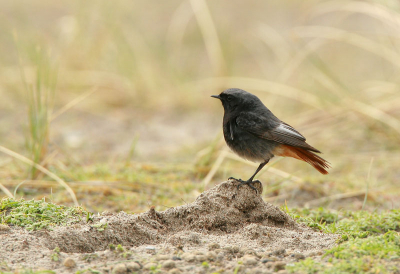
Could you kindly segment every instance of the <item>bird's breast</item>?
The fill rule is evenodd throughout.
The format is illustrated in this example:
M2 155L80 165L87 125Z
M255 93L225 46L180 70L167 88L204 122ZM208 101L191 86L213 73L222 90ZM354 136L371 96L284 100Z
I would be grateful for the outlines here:
M225 140L230 149L241 157L251 161L258 162L262 162L268 160L273 157L272 151L277 145L275 142L260 138L244 130L237 125L235 121L226 121L223 125L223 131Z

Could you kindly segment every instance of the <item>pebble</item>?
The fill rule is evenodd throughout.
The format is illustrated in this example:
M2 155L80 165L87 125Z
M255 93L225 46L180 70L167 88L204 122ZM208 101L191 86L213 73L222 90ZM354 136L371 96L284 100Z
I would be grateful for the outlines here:
M155 247L149 246L148 246L145 248L147 253L154 255L156 254L156 250Z
M244 249L244 254L251 255L258 257L259 257L259 256L255 250L251 249L246 249L245 251Z
M74 268L76 266L76 262L71 258L69 257L65 259L63 263L64 266L68 268Z
M392 256L388 259L391 261L400 261L400 256Z
M279 258L275 256L271 256L270 258L269 256L269 259L275 261L279 261Z
M175 274L179 274L182 272L177 268L172 268L174 269L170 269L168 272L168 273Z
M218 254L224 251L222 250L224 249L216 249L212 251L216 252Z
M8 225L0 224L0 231L9 231L10 229L10 227Z
M196 261L201 262L207 261L207 257L204 255L196 255Z
M261 262L263 263L274 262L274 260L272 259L263 259Z
M173 256L172 259L172 260L177 261L179 261L183 259L177 256Z
M162 268L167 269L171 269L176 267L174 266L176 266L174 261L172 260L166 260L164 263L163 261Z
M134 262L130 262L126 264L126 266L128 270L128 271L132 272L139 271L141 267L140 266L138 263Z
M212 251L208 251L210 252L207 252L206 256L208 261L215 261L217 257L217 256L216 252Z
M295 253L292 255L295 259L300 260L301 260L305 259L305 255L304 255L301 253Z
M283 261L279 261L275 263L274 267L274 271L278 271L283 270L285 269L286 263L282 262Z
M323 255L323 252L321 251L316 251L308 253L308 255L309 257L313 257L321 255Z
M239 247L235 246L228 246L224 248L225 252L229 254L232 254L239 253L240 249Z
M171 256L165 255L158 255L157 258L157 260L162 261L168 260L170 257Z
M112 273L115 274L122 274L127 272L127 268L125 264L118 264L113 268Z
M103 224L107 223L107 219L105 218L102 219L98 222L101 224Z
M186 253L182 255L182 259L188 262L194 262L196 258L195 255L194 255L190 253Z
M257 260L255 256L249 255L245 255L242 259L244 264L247 265L253 265L257 264Z
M270 254L273 255L277 256L281 255L284 255L286 252L286 250L284 249L278 249L274 251Z
M222 262L223 261L225 256L224 257L224 253L219 253L216 258L217 261Z
M265 262L265 267L268 268L272 268L274 265L274 263L272 262L267 262L266 264Z
M157 268L157 264L155 263L148 263L146 264L142 267L146 270L150 270L155 269Z
M212 243L208 245L208 250L209 250L212 251L210 250L220 249L220 245L216 243Z

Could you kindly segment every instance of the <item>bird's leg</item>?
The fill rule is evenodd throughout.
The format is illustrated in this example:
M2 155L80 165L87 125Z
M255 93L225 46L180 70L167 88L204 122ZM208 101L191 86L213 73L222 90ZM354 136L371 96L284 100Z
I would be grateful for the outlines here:
M242 180L243 179L238 179L231 177L228 178L228 180L230 180L232 179L237 181L241 183L236 187L238 188L244 184L248 185L248 186L256 191L256 193L258 192L256 188L253 185L255 181L256 181L260 182L257 180L253 181L253 179L256 175L269 161L269 160L264 161L266 162L261 163L253 175L246 181Z

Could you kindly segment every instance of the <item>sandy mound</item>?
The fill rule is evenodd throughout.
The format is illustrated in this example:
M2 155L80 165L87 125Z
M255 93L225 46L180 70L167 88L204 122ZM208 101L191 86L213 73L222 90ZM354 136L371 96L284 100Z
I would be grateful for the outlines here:
M336 235L328 235L315 232L294 222L288 215L275 206L264 202L261 197L246 185L237 190L237 181L226 181L204 192L192 203L160 212L151 209L147 212L136 215L127 214L123 212L116 214L104 213L100 216L94 218L93 223L83 223L67 227L58 227L51 231L44 230L29 233L20 228L13 228L0 236L7 253L0 255L0 259L5 261L13 268L23 266L48 267L49 256L40 254L44 252L31 252L37 250L52 250L56 247L60 247L61 253L89 253L108 249L110 244L135 247L135 250L141 250L140 246L146 245L170 247L176 250L192 249L205 250L210 243L217 243L222 247L233 246L267 250L273 251L280 248L289 249L294 252L307 252L316 251L333 246ZM257 183L258 193L262 193L262 185ZM17 258L26 257L22 261ZM51 269L56 266L52 262Z

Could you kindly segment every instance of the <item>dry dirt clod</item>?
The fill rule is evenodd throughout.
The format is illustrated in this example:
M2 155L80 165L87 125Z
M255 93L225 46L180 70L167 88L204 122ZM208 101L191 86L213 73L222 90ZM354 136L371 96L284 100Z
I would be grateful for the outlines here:
M125 274L127 272L127 268L125 264L118 264L115 266L114 267L112 271L113 274Z
M148 263L144 265L143 268L145 270L149 270L154 269L158 266L157 265L156 263Z
M155 258L159 261L164 261L169 259L171 257L167 255L159 255Z
M256 265L258 262L257 258L254 256L249 255L245 255L242 259L244 264L247 265Z
M284 270L286 265L286 263L281 261L279 261L275 263L274 266L274 271L277 271L275 272L282 270Z
M196 255L196 261L201 262L207 261L207 257L204 255Z
M166 260L164 263L163 261L162 268L166 269L170 269L175 268L175 262L172 260Z
M272 252L271 255L277 256L281 256L285 254L286 254L286 250L282 248L283 249L278 249Z
M300 260L305 259L305 255L301 253L294 253L293 256L296 260Z
M208 251L210 252L207 252L206 256L208 261L215 261L217 257L217 256L216 252L212 251Z
M240 252L240 248L237 246L226 246L224 250L229 254L235 254Z
M220 245L217 243L212 243L208 245L208 250L213 251L211 250L220 249Z
M244 254L248 255L252 255L256 257L261 258L261 256L253 249L247 249L243 251L244 253Z
M156 251L155 247L149 246L147 247L146 248L146 252L149 254L155 255L156 253Z
M10 227L8 225L0 224L0 232L5 232L10 230Z
M138 263L134 262L130 262L126 264L127 270L131 272L139 271L141 267L140 266Z
M182 259L188 262L194 262L196 260L196 256L194 254L188 253L186 253L182 255Z

